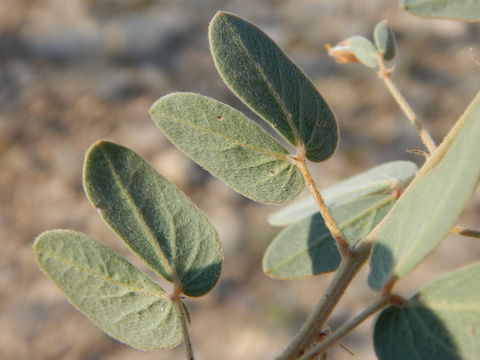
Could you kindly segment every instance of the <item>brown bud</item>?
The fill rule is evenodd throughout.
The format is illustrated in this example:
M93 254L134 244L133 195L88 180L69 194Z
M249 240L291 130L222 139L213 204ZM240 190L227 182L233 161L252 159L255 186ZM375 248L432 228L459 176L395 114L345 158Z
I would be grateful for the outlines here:
M330 44L325 44L325 48L330 56L334 58L337 63L345 64L346 63L358 63L359 61L350 49L349 44L343 41L332 47Z

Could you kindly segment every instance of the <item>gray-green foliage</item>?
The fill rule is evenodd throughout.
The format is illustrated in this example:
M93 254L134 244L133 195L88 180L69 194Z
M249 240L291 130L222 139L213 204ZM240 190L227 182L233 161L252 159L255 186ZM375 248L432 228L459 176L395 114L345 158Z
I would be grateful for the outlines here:
M441 360L476 360L479 356L480 332L480 263L475 263L435 281L423 289L404 305L400 307L391 306L383 311L375 324L374 339L376 353L380 360L430 359Z
M150 350L173 347L182 341L179 318L175 308L164 290L124 259L102 244L83 234L67 230L54 230L39 235L34 244L34 251L38 263L47 276L54 281L74 305L92 321L111 336L133 347L145 350Z
M150 112L155 123L177 147L210 172L224 181L237 191L254 200L264 203L283 203L296 197L304 189L304 181L298 169L290 160L289 154L284 147L243 114L229 106L207 97L189 93L173 93L162 98L155 103Z
M415 15L424 17L454 19L468 21L480 21L480 2L477 0L402 0L401 4L403 8Z
M147 350L171 347L187 338L186 309L181 301L181 295L200 296L210 291L219 279L222 263L221 247L216 231L201 212L182 192L160 175L133 151L108 141L98 141L87 153L84 170L84 187L90 201L113 231L156 273L173 283L173 291L168 293L133 266L106 247L85 235L68 230L55 230L41 234L35 241L34 252L40 267L58 286L78 309L111 336L134 347ZM150 109L155 123L175 145L200 165L242 194L261 203L276 204L292 201L305 187L304 176L313 187L302 158L320 162L332 156L338 143L337 125L333 113L310 81L270 38L254 25L232 14L218 12L210 24L209 33L212 55L218 70L228 87L287 141L296 147L297 154L291 155L280 143L240 112L213 99L190 93L174 93L161 98ZM322 194L347 243L344 259L354 258L347 269L366 260L368 253L355 251L374 242L370 265L369 285L376 290L384 289L387 296L393 282L405 276L433 250L451 229L479 180L480 92L465 113L417 174L417 165L406 161L386 163L325 189ZM375 347L380 360L426 359L473 360L478 357L480 340L480 264L475 264L434 282L400 307L391 306L383 311L375 326ZM341 260L336 244L312 198L294 203L271 217L270 222L277 225L291 224L270 243L263 260L264 271L272 277L286 279L306 277L336 270ZM367 66L383 68L382 60L391 60L395 54L395 39L385 20L375 26L374 43L361 36L349 37L338 50L351 62L357 59ZM477 1L403 1L409 9L450 17L479 15ZM352 278L357 269L339 279L345 284L348 276Z
M297 148L304 148L308 159L314 161L321 161L330 157L336 149L338 140L337 126L333 113L311 82L303 73L282 51L271 39L256 26L232 14L219 11L210 23L209 34L212 55L216 66L225 83L235 94L285 138L289 142Z
M93 145L87 153L84 170L84 184L86 193L93 206L98 210L101 216L120 238L156 272L168 280L180 282L183 292L190 296L200 296L209 291L216 283L220 275L222 259L221 248L216 231L199 209L178 189L159 174L134 152L112 142L100 141Z
M376 48L382 54L384 59L388 61L392 60L395 56L396 48L395 38L393 33L388 24L387 20L383 20L376 25L373 34L374 39Z
M375 27L373 33L374 44L368 39L362 36L352 36L342 41L337 45L329 50L330 55L336 58L340 63L349 62L359 62L366 66L374 68L380 65L379 58L380 56L383 61L390 61L395 57L396 49L396 44L395 37L386 20L382 20Z
M391 280L404 277L426 257L445 237L454 224L470 197L480 178L479 144L480 132L480 93L479 93L433 155L425 163L414 180L371 237L375 242L370 265L371 269L369 283L372 288L378 290Z
M276 278L287 279L306 277L336 270L340 262L340 257L334 241L320 214L317 213L289 226L277 235L268 248L264 256L263 263L264 272L268 275ZM395 195L379 194L354 199L332 207L331 211L342 232L352 246L368 234L380 221L386 214L395 201Z
M393 161L379 165L359 174L345 180L339 182L321 191L322 196L329 207L335 207L347 201L351 201L368 195L387 192L396 189L401 192L414 177L418 168L416 164L408 161ZM318 212L318 207L314 199L310 196L295 201L278 211L272 214L269 218L270 224L280 226L291 224Z
M175 346L182 341L181 317L188 316L188 310L180 311L184 306L178 297L182 293L191 296L200 296L211 290L218 280L222 264L221 246L216 231L201 212L186 197L182 192L151 168L145 161L132 151L109 141L99 141L91 147L86 156L84 170L84 186L89 199L109 226L155 271L168 280L174 282L174 298L133 266L103 245L83 234L67 230L55 230L41 234L35 241L34 252L40 267L58 286L79 310L112 337L139 349L152 350Z

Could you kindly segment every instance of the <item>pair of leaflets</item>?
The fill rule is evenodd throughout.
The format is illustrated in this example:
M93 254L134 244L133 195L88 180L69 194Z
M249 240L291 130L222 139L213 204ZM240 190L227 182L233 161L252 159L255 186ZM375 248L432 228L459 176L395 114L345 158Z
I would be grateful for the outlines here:
M111 142L101 141L92 146L86 156L84 170L84 187L89 200L112 230L157 274L174 283L181 293L190 296L200 296L211 290L218 280L222 264L221 246L216 231L199 209L178 189L159 174L134 152ZM180 318L183 305L177 306L174 300L161 287L124 259L105 246L84 234L68 230L53 230L41 234L35 241L34 250L38 263L47 276L53 280L77 308L109 335L135 348L150 350L172 347L181 342L183 337Z
M311 82L268 36L254 25L232 14L220 12L212 19L209 30L209 37L212 55L216 66L225 83L239 98L265 121L286 141L312 161L321 161L330 157L337 147L338 135L336 120L331 110ZM290 201L299 195L305 185L302 175L286 148L244 115L227 105L201 95L186 93L174 93L162 98L153 105L150 112L155 123L175 145L208 171L248 198L267 204L278 204Z
M384 61L391 61L395 57L396 51L396 43L394 35L389 26L387 20L383 20L376 25L373 34L374 43L362 36L354 36L347 38L330 50L330 54L334 56L339 52L345 52L353 54L355 61L361 62L364 65L370 67L375 67L379 66L379 56L381 56Z

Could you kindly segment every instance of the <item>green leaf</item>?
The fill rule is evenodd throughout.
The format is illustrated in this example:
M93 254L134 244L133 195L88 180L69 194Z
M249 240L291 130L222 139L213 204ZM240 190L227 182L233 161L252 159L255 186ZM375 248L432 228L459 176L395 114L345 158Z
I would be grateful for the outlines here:
M83 234L67 230L53 230L39 235L34 244L34 251L38 264L45 273L64 293L72 303L93 322L112 337L133 347L144 350L152 350L172 347L182 342L182 335L178 313L164 290L124 259L105 246Z
M342 181L332 186L321 191L322 196L329 207L336 206L346 201L351 201L364 196L387 191L396 188L401 190L405 188L415 175L418 169L415 163L407 161L392 161L375 167L369 170ZM314 199L310 196L300 199L288 205L284 208L272 214L269 218L269 223L273 225L280 226L291 224L311 215L318 212L318 207Z
M341 260L334 241L320 214L317 213L284 229L272 242L266 251L263 261L264 272L271 277L283 279L289 279L306 277L336 270ZM395 201L395 197L391 195L374 195L344 203L331 209L333 215L344 235L351 244L355 244L369 233L374 226L384 217Z
M379 52L383 54L383 58L387 61L389 61L393 59L395 55L396 49L395 37L388 24L388 20L383 20L377 24L373 32L375 44Z
M480 2L477 0L402 0L401 4L404 9L415 15L424 17L435 18L442 18L469 21L480 21Z
M84 185L87 196L100 215L119 237L156 272L168 280L180 282L184 293L190 296L199 296L208 292L216 283L221 272L222 258L221 247L216 231L203 214L182 192L155 171L140 157L132 151L119 145L106 141L100 141L91 146L86 156L84 170Z
M209 35L212 55L216 66L225 83L242 101L267 122L289 142L300 150L305 149L307 158L312 161L322 161L333 155L338 143L338 132L335 117L327 104L306 76L282 51L267 35L254 25L232 14L218 11L210 24Z
M176 146L207 170L224 181L234 189L243 195L259 202L275 204L289 201L296 197L304 188L304 180L299 170L291 161L287 150L257 125L242 114L229 106L207 97L189 93L173 93L162 98L153 105L151 111L152 118L156 124Z
M374 67L378 66L377 55L377 50L370 40L364 37L360 36L354 36L344 40L349 47L352 52L360 62L369 67Z
M379 290L389 281L404 277L426 257L446 236L454 224L474 190L480 177L480 162L478 158L480 148L478 140L480 136L480 92L433 155L428 159L415 178L388 215L372 235L375 243L371 260L371 269L369 283L372 289Z
M432 283L421 291L404 306L400 307L389 307L382 312L375 325L374 336L374 345L379 360L403 360L407 359L430 360L477 360L480 352L480 263L475 263L446 276Z

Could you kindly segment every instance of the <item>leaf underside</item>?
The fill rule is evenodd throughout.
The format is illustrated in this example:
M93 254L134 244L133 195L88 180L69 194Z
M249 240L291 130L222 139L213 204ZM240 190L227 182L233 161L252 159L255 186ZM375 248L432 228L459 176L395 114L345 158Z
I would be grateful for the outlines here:
M289 201L296 197L304 188L304 180L299 170L289 159L289 154L282 145L257 125L238 111L229 106L210 98L190 93L173 93L160 99L152 106L151 113L154 122L177 147L212 174L224 181L234 189L245 196L262 203L277 204Z
M263 264L264 272L271 277L283 279L290 279L306 277L336 270L341 259L333 239L320 214L316 213L284 229L272 242L264 255ZM353 245L364 237L381 221L395 201L394 195L372 195L362 198L353 200L331 208L332 214L349 243Z
M307 158L312 161L322 161L333 155L338 143L338 133L336 121L332 112L312 83L305 75L264 32L254 25L232 14L219 11L213 19L209 28L209 37L212 55L217 69L227 86L248 106L269 124L291 144L296 147L305 149Z
M415 15L424 17L452 19L468 21L480 21L480 2L477 0L402 0L402 7L406 10Z
M480 136L480 93L479 93L433 155L426 162L410 185L371 237L375 242L370 263L369 285L372 289L379 290L389 281L403 277L421 262L446 236L454 224L474 190L480 177L480 163L478 159L480 148L478 140Z
M419 168L413 162L405 161L393 161L379 165L359 174L339 182L328 188L321 191L322 196L329 207L334 207L348 201L352 201L361 197L378 193L384 193L394 189L403 190L414 177ZM274 213L269 218L269 223L276 226L281 226L294 223L318 212L318 207L313 197L309 196L295 201L285 207Z
M153 350L172 347L183 341L179 318L175 308L162 288L124 259L105 246L86 235L68 230L53 230L39 235L34 244L34 252L39 266L52 281L60 288L73 304L93 322L112 337L135 348L146 350Z
M117 144L106 141L99 141L90 148L86 156L84 170L84 183L85 191L90 201L105 221L120 238L157 273L170 281L179 281L185 294L191 296L199 296L208 292L216 283L221 272L222 260L221 246L216 231L203 214L182 192L154 170L150 165L134 152Z
M375 325L374 336L375 349L379 360L402 360L407 359L430 360L477 360L480 353L480 281L480 262L454 272L432 283L421 291L403 307L390 307L382 311Z

